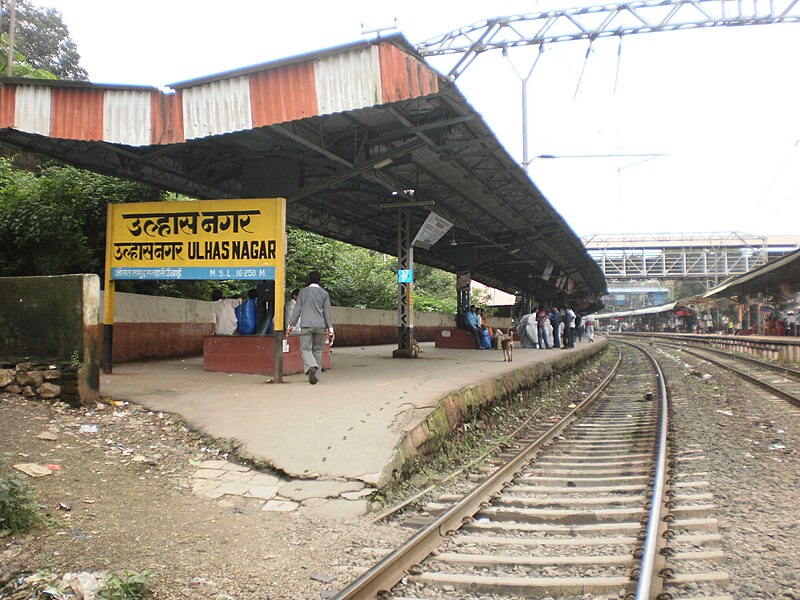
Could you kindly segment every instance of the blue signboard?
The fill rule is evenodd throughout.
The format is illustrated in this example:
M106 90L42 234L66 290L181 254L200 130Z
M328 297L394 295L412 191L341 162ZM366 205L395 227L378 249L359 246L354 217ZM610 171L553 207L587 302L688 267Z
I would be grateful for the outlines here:
M413 270L398 270L398 283L413 283Z
M259 280L275 280L275 267L269 266L262 267L242 266L224 266L220 267L112 267L111 272L111 278L115 280L140 280L144 279L153 280L181 279L190 280L242 280L246 279Z

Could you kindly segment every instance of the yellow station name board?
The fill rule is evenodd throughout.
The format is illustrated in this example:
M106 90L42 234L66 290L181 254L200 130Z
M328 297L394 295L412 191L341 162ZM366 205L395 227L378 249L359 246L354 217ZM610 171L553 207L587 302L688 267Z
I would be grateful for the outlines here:
M108 204L107 247L107 265L112 280L137 279L182 279L193 280L224 279L283 280L285 248L285 199L249 199L113 204Z

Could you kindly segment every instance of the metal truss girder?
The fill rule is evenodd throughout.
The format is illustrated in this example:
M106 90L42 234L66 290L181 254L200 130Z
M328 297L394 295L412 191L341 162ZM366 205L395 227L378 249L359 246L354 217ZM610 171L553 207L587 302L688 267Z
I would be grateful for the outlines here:
M424 56L464 54L448 75L452 81L460 76L477 55L484 51L559 42L584 40L593 41L599 38L690 29L800 22L800 2L796 0L771 0L767 2L752 0L645 0L641 1L530 13L481 21L446 33L417 44L417 51Z
M639 249L633 248L617 249L589 250L589 254L594 258L607 278L620 279L674 279L695 278L716 280L745 273L766 263L766 253L760 248L735 247L687 248L666 248L656 249L649 247Z

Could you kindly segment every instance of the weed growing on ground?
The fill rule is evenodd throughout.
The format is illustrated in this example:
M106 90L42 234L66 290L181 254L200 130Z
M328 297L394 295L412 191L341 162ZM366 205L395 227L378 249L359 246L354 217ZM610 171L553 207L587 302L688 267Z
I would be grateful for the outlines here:
M0 533L9 531L16 533L28 531L43 523L45 519L41 511L41 506L37 503L32 489L17 475L6 475L4 462L0 461Z
M149 585L152 573L146 569L140 572L125 570L118 572L109 573L104 586L97 592L97 597L102 600L138 600L144 597L144 595Z

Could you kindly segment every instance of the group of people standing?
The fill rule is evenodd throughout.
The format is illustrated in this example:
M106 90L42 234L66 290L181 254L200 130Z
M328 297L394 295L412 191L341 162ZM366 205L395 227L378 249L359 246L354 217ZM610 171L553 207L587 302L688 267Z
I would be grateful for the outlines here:
M589 314L583 315L576 314L570 306L562 308L555 306L548 308L540 306L532 312L521 316L516 320L516 332L524 347L545 349L558 348L575 348L575 337L581 342L584 332L590 342L594 342L594 333L595 321L594 316ZM487 325L484 310L472 304L464 317L464 327L473 334L476 349L484 349L493 347L494 331Z
M555 306L548 308L540 305L533 312L520 316L516 322L516 330L523 347L527 347L543 349L574 348L576 336L581 342L584 332L590 342L594 342L594 334L595 320L593 314L579 315L569 306L563 308Z

